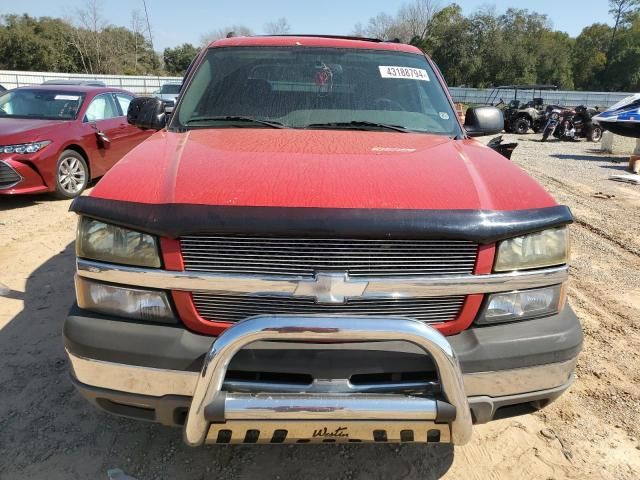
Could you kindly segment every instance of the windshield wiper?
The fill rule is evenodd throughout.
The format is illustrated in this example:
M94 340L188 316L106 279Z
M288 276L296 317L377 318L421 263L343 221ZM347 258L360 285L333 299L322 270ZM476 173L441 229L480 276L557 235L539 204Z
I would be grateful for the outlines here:
M196 117L189 120L185 125L189 125L198 122L216 122L221 121L254 123L255 124L264 125L273 128L288 128L280 122L261 120L253 117L245 116L212 116L210 117Z
M342 128L369 129L366 127L377 129L382 129L391 130L404 133L408 133L411 131L404 127L396 125L366 121L351 121L349 122L336 122L318 123L306 125L304 128Z

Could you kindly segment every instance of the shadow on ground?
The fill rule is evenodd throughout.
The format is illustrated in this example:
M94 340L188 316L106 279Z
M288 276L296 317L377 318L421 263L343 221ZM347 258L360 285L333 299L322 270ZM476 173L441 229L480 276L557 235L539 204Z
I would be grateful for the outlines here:
M454 449L447 445L378 445L218 446L191 449L182 443L180 430L108 416L94 409L75 392L68 377L68 367L62 346L61 331L65 316L73 300L73 283L74 255L72 243L60 253L49 259L29 276L24 297L24 309L0 331L0 354L3 367L0 371L0 433L0 470L2 479L46 478L50 480L87 479L107 479L107 469L119 468L139 480L156 479L164 480L215 479L298 479L437 479L446 473L453 463Z
M17 209L40 204L44 204L52 202L56 202L69 201L66 199L59 199L52 193L41 193L43 194L17 195L0 195L0 211ZM90 191L97 183L100 179L95 179L90 182L85 191L86 192Z
M49 195L44 194L42 195L30 195L0 196L0 211L5 211L22 208L46 202L56 201L58 200Z
M575 154L551 154L550 157L560 159L572 160L587 161L595 161L602 162L606 161L614 163L620 163L624 160L618 157L600 154L601 155L585 155Z
M631 173L628 166L625 164L623 165L605 165L598 167L600 168L610 170L619 170L624 172Z

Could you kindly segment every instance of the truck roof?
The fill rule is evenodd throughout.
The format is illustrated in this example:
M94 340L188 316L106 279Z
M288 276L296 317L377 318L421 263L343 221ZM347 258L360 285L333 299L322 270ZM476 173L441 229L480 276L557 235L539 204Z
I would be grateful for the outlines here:
M368 49L403 52L424 55L424 53L416 47L409 45L396 42L390 42L373 39L356 37L325 35L283 35L279 36L241 36L222 39L211 42L209 47L268 46L299 46L322 47L339 48Z

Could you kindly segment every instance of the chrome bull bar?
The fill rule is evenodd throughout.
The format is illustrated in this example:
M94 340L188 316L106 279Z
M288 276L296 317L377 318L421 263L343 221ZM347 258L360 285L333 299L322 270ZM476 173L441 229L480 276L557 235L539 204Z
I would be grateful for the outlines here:
M231 327L215 340L203 363L184 428L184 440L188 445L196 446L208 443L262 442L279 443L286 441L437 441L463 445L471 439L472 419L463 384L463 378L455 353L445 337L433 328L419 321L404 318L293 316L258 316L240 322ZM232 359L241 348L258 341L336 342L385 341L408 341L422 348L432 359L438 371L443 399L387 394L345 394L277 393L251 394L226 392L222 390L227 369Z

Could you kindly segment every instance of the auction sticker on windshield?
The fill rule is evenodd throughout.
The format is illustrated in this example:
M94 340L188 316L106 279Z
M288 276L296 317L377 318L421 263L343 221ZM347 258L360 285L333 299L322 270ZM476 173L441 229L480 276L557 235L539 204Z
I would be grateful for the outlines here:
M412 79L424 81L430 81L427 71L423 69L395 66L379 66L380 73L382 78L391 78Z
M55 100L59 100L74 101L79 100L80 97L76 95L63 95L59 94L54 97Z

